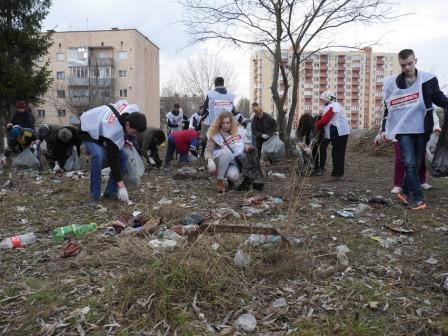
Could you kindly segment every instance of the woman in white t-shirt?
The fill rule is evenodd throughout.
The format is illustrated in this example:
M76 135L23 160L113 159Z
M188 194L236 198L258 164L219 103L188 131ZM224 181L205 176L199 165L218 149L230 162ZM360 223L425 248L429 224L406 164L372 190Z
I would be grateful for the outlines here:
M316 124L317 130L324 129L324 138L321 144L321 165L319 168L323 171L326 159L326 150L329 144L332 143L332 161L333 165L332 176L338 179L344 175L345 155L348 138L350 131L349 124L344 109L336 100L335 95L328 91L326 91L321 94L320 99L323 104L323 114L321 119ZM324 158L322 158L323 153Z
M240 178L240 170L237 163L237 157L250 149L247 144L245 129L239 125L234 118L231 112L223 112L218 116L210 126L207 133L207 144L204 157L207 162L208 169L211 174L217 172L217 188L218 192L224 192L224 180L226 176L230 184L236 183Z

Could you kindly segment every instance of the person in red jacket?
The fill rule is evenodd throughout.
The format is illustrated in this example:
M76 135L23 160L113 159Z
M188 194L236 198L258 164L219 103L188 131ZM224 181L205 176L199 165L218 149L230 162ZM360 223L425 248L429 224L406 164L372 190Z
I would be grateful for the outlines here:
M165 161L165 167L168 168L172 160L175 153L179 154L181 162L188 162L188 154L190 151L192 155L197 157L198 153L199 137L199 133L194 129L186 129L188 130L175 131L171 133L168 137L168 144L166 152Z

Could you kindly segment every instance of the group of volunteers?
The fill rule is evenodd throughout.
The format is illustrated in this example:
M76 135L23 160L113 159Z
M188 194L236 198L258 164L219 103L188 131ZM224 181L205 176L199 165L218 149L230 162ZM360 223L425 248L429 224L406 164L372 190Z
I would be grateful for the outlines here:
M427 183L427 172L425 162L426 147L431 135L438 136L441 131L439 120L435 107L448 109L448 98L440 89L436 76L416 69L417 60L412 49L404 49L398 53L398 61L402 71L397 75L393 75L385 79L383 85L384 113L379 133L374 140L375 144L393 142L395 154L395 162L392 193L397 194L398 200L412 210L426 209L422 190L428 190L433 187ZM331 142L333 167L332 176L338 180L344 173L344 165L348 136L350 130L343 107L338 103L335 95L328 91L321 93L320 99L324 106L323 111L317 115L305 114L301 116L296 135L304 154L309 156L310 165L313 170L310 175L323 176L325 167L327 148Z
M147 119L138 106L121 99L115 103L94 108L83 113L78 126L63 126L51 124L40 125L36 133L34 117L24 101L16 101L16 113L6 125L8 145L1 163L12 153L32 148L36 156L43 155L56 172L61 171L70 155L80 153L81 143L90 157L90 204L97 205L101 198L113 198L125 202L130 202L124 178L130 148L136 148L139 155L144 157L149 164L159 168L163 165L159 153L159 146L167 141L164 166L167 170L175 157L181 162L189 162L189 155L202 158L210 174L216 175L216 190L221 193L228 189L247 190L251 188L262 189L260 161L265 147L278 136L276 120L256 103L252 104L253 116L250 120L237 111L234 104L235 96L226 90L223 77L216 77L213 90L208 91L203 106L188 118L177 103L166 115L167 123L167 133L159 129L147 127ZM394 186L391 192L396 193L400 201L406 204L410 209L417 210L426 208L422 192L432 187L427 183L424 154L430 135L441 131L434 105L448 109L448 99L439 88L437 78L433 75L416 69L416 59L413 50L406 49L397 54L402 73L385 79L383 87L384 115L380 131L374 142L393 142L395 153ZM307 158L307 168L312 176L324 176L328 145L332 145L332 180L339 180L345 174L345 156L350 128L344 109L332 91L325 91L319 96L323 107L321 113L314 115L307 113L301 116L296 135L300 158ZM104 167L110 167L109 181L101 194L101 174ZM246 130L250 122L252 138L248 138ZM46 142L45 150L39 146ZM262 159L272 161L270 157Z

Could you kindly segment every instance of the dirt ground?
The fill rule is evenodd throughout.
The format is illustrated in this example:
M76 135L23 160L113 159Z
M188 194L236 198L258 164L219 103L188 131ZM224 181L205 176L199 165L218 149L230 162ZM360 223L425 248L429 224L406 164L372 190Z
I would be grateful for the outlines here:
M194 174L178 174L176 167L169 173L153 170L145 174L141 184L130 191L131 206L121 205L112 200L102 201L102 209L87 208L89 179L76 179L44 173L40 182L35 172L12 173L5 170L0 176L0 238L33 231L39 236L37 243L22 249L0 250L0 335L352 335L448 335L447 294L439 287L443 274L448 271L447 255L448 213L446 206L448 196L447 179L428 180L435 188L425 193L428 209L415 212L406 209L390 196L393 162L391 152L376 154L351 142L347 160L346 175L342 181L332 182L330 178L331 162L324 177L295 178L293 161L282 162L265 170L285 174L286 179L267 174L264 192L228 192L223 195L216 194L213 181L203 169ZM158 231L180 224L185 215L196 212L206 216L206 223L274 227L287 237L299 237L300 245L256 247L244 243L249 235L232 233L208 234L180 242L171 250L154 250L148 243L157 236L120 235L105 235L106 228L122 215L140 210L146 218L162 217ZM77 256L61 258L63 243L52 240L52 230L61 226L97 222L98 230L78 238L82 249ZM252 314L257 320L256 329L250 333L238 327L237 319L244 313ZM239 248L251 258L248 266L235 266L234 255ZM245 200L254 195L275 196L256 205L246 205ZM355 214L354 218L343 218L335 212L347 208ZM337 253L344 244L349 250L347 264ZM389 225L414 231L401 234L388 229ZM199 163L192 163L191 167L199 170Z

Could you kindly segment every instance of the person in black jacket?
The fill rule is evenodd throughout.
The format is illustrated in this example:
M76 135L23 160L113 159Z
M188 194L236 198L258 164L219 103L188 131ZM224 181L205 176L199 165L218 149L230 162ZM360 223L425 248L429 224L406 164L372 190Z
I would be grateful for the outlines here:
M61 171L64 166L66 161L71 154L74 146L79 156L80 152L80 147L82 142L78 135L78 130L73 126L68 125L60 128L57 132L55 137L47 136L45 140L47 144L47 148L51 148L51 153L47 153L47 160L54 163L53 171L56 172ZM38 134L43 135L40 128Z
M153 128L147 128L144 132L138 135L138 139L140 144L139 149L139 154L144 156L147 161L149 166L151 167L151 162L150 158L153 160L156 167L158 170L162 165L162 161L159 156L159 152L158 151L159 147L166 139L165 133L161 129ZM148 156L148 151L151 153Z
M25 101L19 100L21 101L16 101L16 112L13 116L10 122L8 122L6 126L8 130L9 129L16 125L23 127L21 128L34 129L35 125L35 119L30 109L29 110L27 104Z
M261 157L261 151L263 143L271 137L275 132L277 128L277 124L275 119L269 114L264 112L258 105L257 103L253 103L252 108L255 114L252 120L251 126L252 134L255 138L256 142L256 146L258 153L259 157Z
M443 108L448 108L448 99L440 89L437 78L432 74L421 71L417 71L415 53L410 49L404 49L397 54L402 73L397 76L391 76L384 81L383 95L385 106L382 128L382 138L386 141L391 141L395 139L398 141L405 166L405 179L402 188L403 192L397 194L398 198L412 210L426 209L426 205L423 200L423 194L418 173L424 155L426 144L433 130L434 122L432 108L433 104Z

